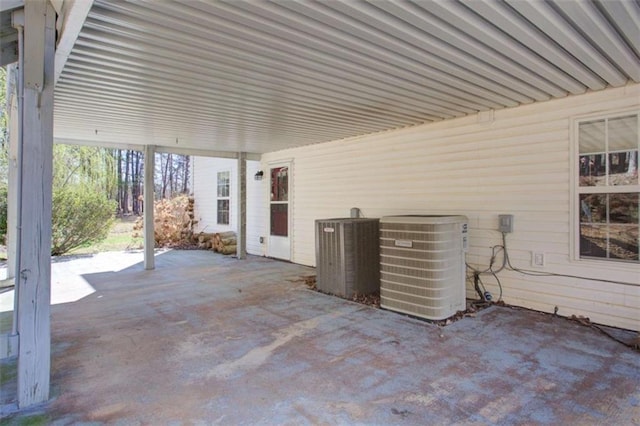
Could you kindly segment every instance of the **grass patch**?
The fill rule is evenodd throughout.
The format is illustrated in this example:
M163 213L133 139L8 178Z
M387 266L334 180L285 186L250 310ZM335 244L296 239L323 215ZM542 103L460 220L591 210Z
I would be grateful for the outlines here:
M80 247L69 252L68 255L89 254L94 254L102 252L114 251L138 250L143 248L143 237L133 237L133 229L137 216L126 216L121 218L116 218L115 222L106 239L98 243L83 247ZM5 246L0 246L0 262L7 260L7 252Z
M117 218L113 226L106 239L101 242L85 247L81 247L70 252L69 254L95 254L100 252L113 251L121 251L141 249L143 246L143 237L133 238L133 226L138 216L126 216L121 218Z
M44 414L34 414L30 415L24 414L26 415L16 415L15 417L6 419L0 420L0 426L39 426L48 425L51 423L51 419L48 415Z

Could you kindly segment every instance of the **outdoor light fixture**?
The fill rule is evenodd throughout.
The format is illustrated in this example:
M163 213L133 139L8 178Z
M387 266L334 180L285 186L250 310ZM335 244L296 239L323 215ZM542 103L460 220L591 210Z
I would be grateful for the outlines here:
M264 173L262 170L259 170L259 171L255 173L254 178L256 180L262 180Z

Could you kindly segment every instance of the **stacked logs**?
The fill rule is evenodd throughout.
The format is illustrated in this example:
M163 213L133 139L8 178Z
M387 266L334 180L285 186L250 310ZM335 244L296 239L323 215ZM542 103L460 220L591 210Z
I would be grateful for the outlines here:
M237 249L237 241L235 232L231 231L226 232L216 233L201 233L197 235L197 246L201 249L209 249L226 255L231 254L235 254Z
M215 233L212 240L212 247L214 251L227 255L230 254L235 254L237 249L237 240L235 232L231 231L227 231L229 232Z
M195 238L193 231L194 226L197 222L194 217L194 198L182 195L171 199L165 199L159 200L154 203L154 238L156 247L188 247ZM133 238L139 238L143 236L143 217L139 217L136 221L133 228Z
M201 249L212 249L212 245L213 233L204 233L202 232L193 237L195 238L193 239L197 239L197 247Z
M193 230L194 226L197 222L194 216L194 205L195 201L193 196L189 196L187 200L186 213L186 218L189 218L183 223L183 227L181 231L182 241L191 241L193 238Z

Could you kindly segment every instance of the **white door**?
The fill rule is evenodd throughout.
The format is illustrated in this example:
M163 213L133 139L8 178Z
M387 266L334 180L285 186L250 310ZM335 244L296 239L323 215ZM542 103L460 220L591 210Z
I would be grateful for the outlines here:
M271 257L286 260L291 260L290 227L291 220L290 215L290 196L291 180L290 178L291 162L270 165L269 172L270 185L269 220L269 227L268 256Z

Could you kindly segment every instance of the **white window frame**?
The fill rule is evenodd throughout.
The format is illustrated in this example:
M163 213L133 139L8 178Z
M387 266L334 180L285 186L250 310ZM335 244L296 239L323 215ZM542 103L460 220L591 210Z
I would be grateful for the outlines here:
M230 225L231 211L231 202L230 198L231 190L231 172L228 170L224 170L216 172L216 223L219 225ZM227 215L226 219L227 219L226 223L220 221L219 201L227 201L228 205ZM225 182L221 182L221 177L225 174L227 175L226 186L226 196L224 189L221 194L220 188L225 186Z
M587 193L596 193L609 194L635 192L640 192L640 184L621 186L612 185L610 186L580 187L579 171L579 161L580 157L579 146L579 128L581 123L598 120L608 120L631 115L638 115L638 124L640 127L640 110L635 108L631 109L621 110L605 114L593 114L586 116L574 117L571 122L572 126L571 131L570 169L571 173L571 213L571 260L585 264L604 265L611 267L615 266L624 269L630 268L636 269L640 261L633 261L614 259L591 257L581 257L580 252L580 224L581 216L580 195ZM638 136L640 145L640 131Z

